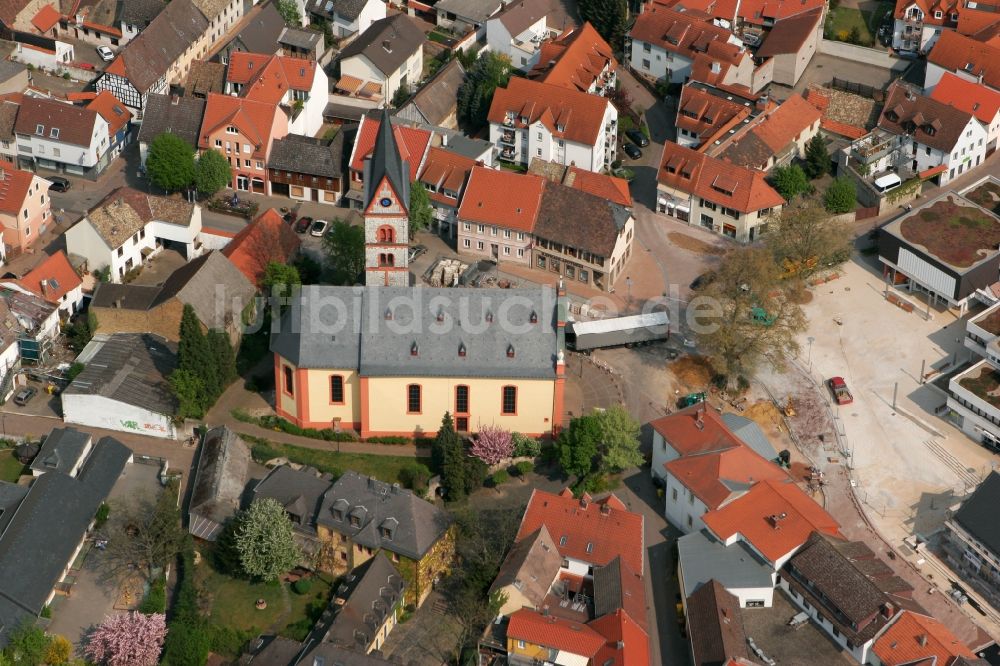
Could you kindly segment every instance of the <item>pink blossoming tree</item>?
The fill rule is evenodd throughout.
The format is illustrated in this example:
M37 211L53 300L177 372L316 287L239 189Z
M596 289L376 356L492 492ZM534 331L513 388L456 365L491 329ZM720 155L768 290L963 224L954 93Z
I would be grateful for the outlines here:
M107 617L104 622L94 630L85 649L86 656L94 662L108 666L155 666L159 661L161 650L167 631L164 613L147 615L136 611Z
M471 453L488 465L495 465L512 456L514 448L512 433L499 427L487 424L480 429L471 449Z

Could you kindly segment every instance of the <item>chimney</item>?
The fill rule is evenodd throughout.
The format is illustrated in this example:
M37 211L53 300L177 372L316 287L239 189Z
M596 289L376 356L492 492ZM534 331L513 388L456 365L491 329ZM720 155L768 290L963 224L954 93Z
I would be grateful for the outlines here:
M49 281L46 278L40 281L41 292L43 296L48 296L50 289Z
M179 103L180 96L178 94L174 93L175 94L171 94L171 104L176 107Z
M579 503L579 504L581 508L586 510L588 507L588 499L586 495L580 498Z
M611 508L606 502L601 505L601 510L600 508L601 515L606 516L610 515Z
M448 134L444 133L442 133L441 144L444 147L448 147L449 142L449 138Z
M883 604L881 611L882 616L886 619L891 619L895 614L895 608L893 604L889 602Z
M704 430L704 422L703 418L704 414L704 402L702 402L695 412L695 424L698 430Z

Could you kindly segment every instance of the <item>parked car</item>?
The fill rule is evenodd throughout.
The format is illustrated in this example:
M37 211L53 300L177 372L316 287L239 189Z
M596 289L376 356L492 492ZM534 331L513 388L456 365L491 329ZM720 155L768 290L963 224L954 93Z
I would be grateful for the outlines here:
M328 221L322 220L315 220L312 225L310 232L311 235L317 237L322 237L325 233L329 225Z
M409 262L413 261L427 251L426 247L422 245L417 245L409 249Z
M105 46L99 46L95 49L103 61L108 62L112 61L115 57L114 53L109 47Z
M642 151L638 147L633 144L629 142L624 142L622 145L622 150L629 158L633 160L639 160L642 156Z
M827 382L833 396L838 405L847 405L853 403L853 397L847 386L845 380L839 376L830 378Z
M58 192L66 192L70 190L72 184L66 178L55 176L45 178L51 182L49 189Z
M648 146L650 142L647 136L641 131L637 129L630 129L625 131L626 136L639 147L644 147Z
M294 228L297 233L303 233L307 232L314 221L312 217L305 216L298 219L295 223Z
M13 399L14 403L20 406L26 405L37 393L37 389L33 387L24 387L16 392Z

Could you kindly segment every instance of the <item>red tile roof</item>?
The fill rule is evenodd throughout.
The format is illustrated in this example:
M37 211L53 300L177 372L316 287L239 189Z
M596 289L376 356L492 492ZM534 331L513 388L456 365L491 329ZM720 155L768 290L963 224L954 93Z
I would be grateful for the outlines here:
M769 480L759 481L746 493L721 508L706 513L702 518L704 523L720 540L725 541L738 533L761 554L773 563L803 545L814 531L833 536L839 536L839 523L792 481Z
M606 112L610 102L603 97L527 79L515 77L510 79L507 87L496 89L489 111L488 118L490 123L503 124L510 112L514 118L513 126L522 128L540 121L554 136L586 145L594 145L600 137ZM527 122L522 122L521 118L527 118Z
M85 107L95 111L99 114L107 121L109 128L109 136L113 136L128 124L132 118L132 114L111 92L104 90L97 94L95 98Z
M666 142L658 173L658 181L662 184L736 210L747 213L783 205L785 200L765 181L763 173L716 159L671 142Z
M915 4L924 14L923 22L930 25L947 26L953 27L956 23L951 20L951 13L961 12L960 3L956 0L897 0L893 16L900 19L904 18L906 10ZM940 19L934 17L935 11L941 11L942 15Z
M811 130L818 131L821 112L797 94L792 94L787 100L769 112L761 115L739 129L735 135L719 149L713 151L711 146L706 147L709 154L746 167L764 169L769 160L780 153L793 142L800 139Z
M17 169L12 163L0 160L0 172L2 176L0 180L0 212L16 215L20 213L24 201L35 175L31 172Z
M283 134L271 136L276 114L282 113L276 105L252 100L214 93L210 93L207 98L204 114L199 135L199 148L210 148L210 134L222 126L233 125L249 140L256 145L252 156L257 159L266 159L273 139L282 138Z
M580 29L568 31L555 40L543 43L540 50L539 63L529 74L529 78L537 78L545 83L584 92L588 91L605 69L616 70L618 65L611 48L588 21Z
M704 503L710 511L726 504L738 491L733 488L747 487L764 480L784 481L788 478L787 473L773 462L767 460L745 445L723 451L682 457L663 464L665 469Z
M957 657L975 658L974 653L946 627L936 619L905 609L873 644L873 651L883 666L902 666L936 658L935 665L940 666L947 666Z
M268 209L240 231L223 249L223 253L253 284L258 285L269 262L289 263L297 252L301 241L290 225L286 224L276 209Z
M563 184L578 190L592 194L619 204L628 208L632 208L633 202L628 182L621 178L594 172L574 166L570 166L564 179Z
M410 177L411 182L416 179L433 134L427 130L405 126L398 124L393 124L394 135L401 159L409 163ZM358 130L350 169L363 172L365 158L369 156L374 149L375 141L380 123L379 119L364 116Z
M649 637L637 621L628 613L620 609L612 613L607 614L588 623L589 627L596 631L606 639L606 643L600 649L593 663L603 666L647 666L650 662ZM646 613L644 607L641 612Z
M705 144L710 144L749 115L754 107L745 104L745 100L731 95L723 96L714 94L702 86L689 84L682 88L676 119L676 126L695 134Z
M1000 110L1000 92L991 89L960 77L950 72L945 72L935 87L930 97L935 100L949 105L974 116L985 125L991 124Z
M882 113L878 121L878 127L899 136L909 136L915 142L938 149L944 152L950 152L957 146L965 131L972 121L972 114L926 96L914 93L906 86L897 81L890 86Z
M61 15L59 11L51 4L45 4L31 20L32 25L42 33L46 33L59 22Z
M747 22L753 24L764 25L769 21L780 22L814 10L822 10L825 6L825 0L742 0L738 7L738 16Z
M426 186L433 186L437 191L428 191L429 197L433 200L449 206L457 206L465 183L477 163L472 159L439 147L433 147L428 150L426 162L419 176L418 180ZM456 194L456 198L450 198L441 193L442 189L448 190Z
M604 500L593 501L586 495L580 499L575 499L567 488L558 495L535 489L527 506L515 541L519 541L545 525L562 556L602 566L619 556L633 572L644 572L644 540L642 515L620 508L620 500L609 501L614 495Z
M545 185L545 178L532 174L522 174L476 166L472 171L457 215L461 221L496 225L504 228L528 233L532 232L538 217Z
M705 408L701 404L692 406L650 422L650 426L658 433L682 456L722 451L743 446L742 442L726 425L717 411ZM698 426L699 416L702 426Z
M962 72L972 77L982 76L985 84L995 89L1000 89L1000 48L980 42L951 30L944 30L927 57L928 62L953 72Z
M276 55L271 56L244 52L233 52L230 57L230 62L226 72L226 82L242 84L240 97L273 104L279 103L289 90L311 91L317 66L315 61Z
M600 633L584 624L552 616L544 616L539 612L528 609L521 609L510 615L507 630L508 639L521 640L534 645L538 645L583 656L591 659L605 646L605 639Z
M720 63L735 64L749 55L745 48L729 43L732 32L696 16L695 12L681 11L658 4L652 4L642 13L638 15L629 34L635 40L657 45L666 50L680 54L692 60L696 54L707 54Z
M981 2L977 2L977 10L966 6L958 6L959 17L956 30L961 34L971 36L980 41L987 41L993 36L990 29L995 26L1000 19L997 12L1000 8Z
M61 250L49 256L28 273L23 276L19 282L25 288L41 296L50 303L57 304L63 296L81 285L82 281L71 265L64 251Z

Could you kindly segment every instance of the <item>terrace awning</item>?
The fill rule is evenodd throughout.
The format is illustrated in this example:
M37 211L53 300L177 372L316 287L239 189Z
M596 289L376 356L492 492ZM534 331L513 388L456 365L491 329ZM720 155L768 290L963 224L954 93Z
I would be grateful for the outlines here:
M918 177L922 180L927 180L944 172L947 170L948 166L943 164L926 170L918 173Z
M349 93L355 93L361 88L364 83L362 80L352 76L344 75L337 83L335 87Z
M371 98L381 96L382 90L382 85L375 82L366 82L359 92L360 96Z

